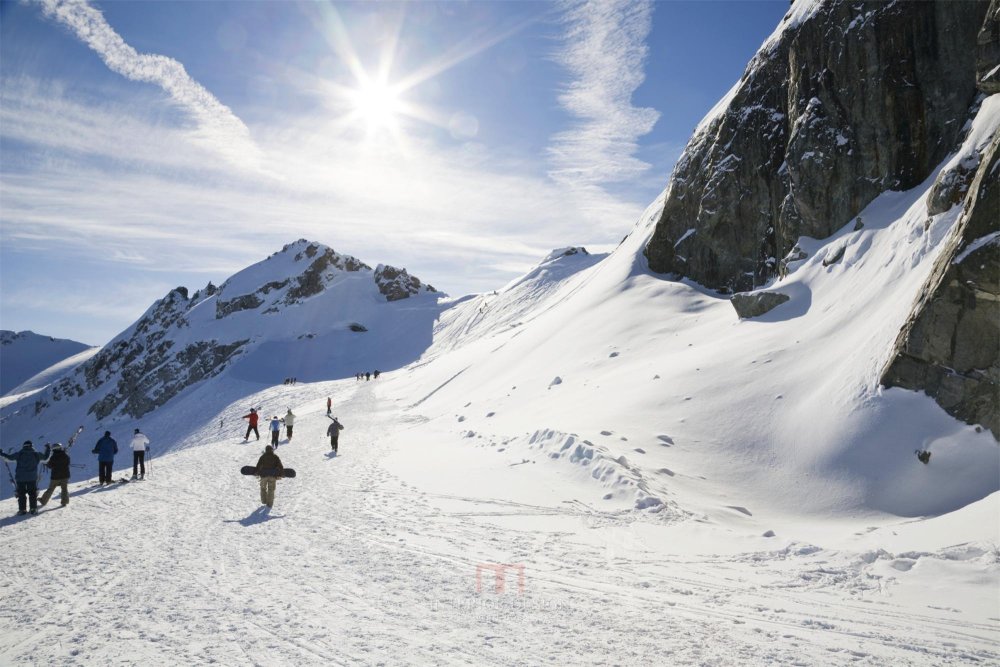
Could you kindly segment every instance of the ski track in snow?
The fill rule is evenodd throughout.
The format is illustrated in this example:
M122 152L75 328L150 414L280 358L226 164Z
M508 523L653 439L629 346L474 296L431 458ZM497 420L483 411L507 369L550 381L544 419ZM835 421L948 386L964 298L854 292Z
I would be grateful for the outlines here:
M552 506L427 491L390 472L384 460L407 444L407 431L426 420L379 399L378 384L348 382L300 387L295 395L285 386L258 395L265 404L282 404L296 395L296 438L277 450L285 464L298 470L298 478L279 482L273 511L260 506L257 479L239 475L239 466L254 463L265 441L245 444L233 410L222 432L210 421L198 436L208 443L153 460L148 481L95 490L92 480L72 482L70 507L0 521L0 546L8 554L0 579L0 664L219 664L223 665L438 664L997 664L1000 660L998 624L967 621L958 610L929 606L919 615L884 595L884 582L817 548L716 556L663 555L638 548L615 551L580 537L580 525L616 528L641 519L631 512L599 512L578 501ZM344 424L340 457L329 458L325 396L332 395ZM515 568L506 570L506 591L497 594L492 564L523 564L526 584L519 593ZM556 521L559 529L532 524L539 517ZM484 565L481 592L476 590L476 567Z

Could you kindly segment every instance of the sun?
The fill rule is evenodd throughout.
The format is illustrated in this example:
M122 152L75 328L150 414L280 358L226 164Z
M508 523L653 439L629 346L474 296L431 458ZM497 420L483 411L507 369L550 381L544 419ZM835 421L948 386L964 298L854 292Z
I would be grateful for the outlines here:
M385 81L369 79L358 83L358 88L350 92L350 100L354 108L354 114L360 119L367 124L369 133L375 133L384 130L393 131L397 129L400 115L405 112L405 106L400 96L401 90Z

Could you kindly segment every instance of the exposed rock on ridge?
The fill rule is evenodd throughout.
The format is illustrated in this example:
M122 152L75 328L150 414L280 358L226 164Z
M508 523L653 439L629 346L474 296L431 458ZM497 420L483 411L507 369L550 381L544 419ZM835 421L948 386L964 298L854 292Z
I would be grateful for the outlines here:
M374 278L380 293L390 302L406 298L418 294L422 291L431 292L437 292L430 284L425 285L417 278L411 275L404 269L398 269L394 267L380 264L375 271Z
M986 2L847 2L832 0L820 4L797 24L777 33L754 57L724 110L697 130L673 172L660 219L645 251L653 271L683 275L722 291L743 291L759 286L777 274L778 260L789 252L801 235L824 239L845 224L885 189L905 190L921 183L957 144L962 124L976 96L977 56L975 47L988 9Z
M981 160L965 201L962 214L934 268L921 297L896 342L896 353L883 374L882 381L886 386L898 386L927 393L952 415L967 422L985 425L1000 441L1000 219L1000 136L996 136Z

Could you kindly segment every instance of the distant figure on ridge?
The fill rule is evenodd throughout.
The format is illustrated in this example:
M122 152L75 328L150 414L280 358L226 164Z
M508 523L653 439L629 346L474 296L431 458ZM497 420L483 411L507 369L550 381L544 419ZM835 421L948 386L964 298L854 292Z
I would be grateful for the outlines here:
M277 479L283 476L284 470L283 466L279 457L275 454L272 446L267 446L264 453L259 459L256 466L257 473L260 478L260 482L261 502L269 508L273 505Z
M339 421L338 418L334 417L332 422L328 428L327 433L331 441L331 448L335 455L338 451L339 432L345 428Z
M16 461L16 465L14 477L18 506L18 515L25 515L30 502L30 514L37 514L37 491L38 469L39 463L48 459L51 450L47 444L44 454L34 450L32 442L29 440L24 442L21 450L12 454L0 451L0 456L12 461Z
M142 433L139 428L136 428L131 442L131 447L133 451L133 472L132 479L144 479L145 473L145 458L149 443L148 437Z
M365 380L368 381L371 379L371 374L370 372L366 372L365 375Z
M373 379L378 379L380 372L379 370L375 370L373 373Z
M327 408L326 414L329 416L332 412L332 401L330 397L328 397L326 406Z
M286 427L286 432L287 440L290 442L293 436L293 428L296 416L293 414L290 408L288 408L286 414L282 420Z
M279 419L276 414L270 421L271 445L277 449L281 423Z
M111 436L111 431L105 431L104 436L96 443L93 453L98 455L99 469L99 481L101 485L112 484L112 473L114 458L118 451L117 443Z
M253 432L256 436L256 440L260 439L258 428L258 421L259 417L255 408L251 408L249 414L243 416L242 419L248 419L249 422L244 441L248 441L250 433Z
M61 506L65 506L69 503L68 484L70 477L70 458L61 443L55 443L52 447L52 452L45 464L50 470L50 482L47 489L38 502L39 507L46 505L56 487L60 487L61 495Z

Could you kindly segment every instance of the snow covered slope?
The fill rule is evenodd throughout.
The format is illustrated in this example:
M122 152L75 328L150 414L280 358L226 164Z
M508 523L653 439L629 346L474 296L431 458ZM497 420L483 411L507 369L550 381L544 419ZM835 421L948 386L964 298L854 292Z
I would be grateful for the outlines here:
M73 371L79 366L87 361L100 351L101 347L92 347L59 361L31 377L10 390L7 394L0 398L0 407L6 406L36 394Z
M82 343L65 339L57 339L28 331L16 332L4 330L0 332L0 397L9 393L23 393L37 387L18 387L33 377L56 364L87 350L92 348Z
M798 237L784 273L760 289L789 299L758 318L741 319L728 298L694 283L654 274L644 253L676 181L645 213L615 252L597 257L571 247L552 252L539 266L496 292L447 300L401 270L367 265L304 240L194 296L176 289L64 382L0 409L4 443L64 439L83 423L68 509L0 519L0 544L14 554L0 579L0 617L0 663L293 665L360 664L1000 664L1000 448L989 430L959 422L923 393L879 386L898 334L960 226L963 205L935 195L939 175L1000 134L1000 95L991 95L964 131L966 145L906 190L885 190L825 238ZM267 415L296 412L295 438L281 438L278 454L299 476L279 483L274 510L260 507L255 479L237 473L259 456L262 443L242 440L249 406ZM152 438L153 456L147 481L96 488L91 446L106 428L124 445L137 425ZM337 458L328 447L326 401L345 425ZM788 24L809 22L814 2L794 6ZM118 455L115 478L130 474L130 458ZM355 371L384 370L378 381L355 380ZM9 481L1 479L0 499L13 512ZM878 11L894 15L904 10L886 3Z
M624 662L832 664L976 664L1000 662L1000 478L1000 451L991 432L958 422L924 394L878 386L897 333L960 214L960 207L929 213L933 176L909 192L886 192L862 212L864 226L848 225L827 239L799 238L803 255L771 289L791 298L761 317L741 320L727 298L689 282L672 282L652 273L642 252L664 200L654 201L621 246L605 257L560 250L498 292L448 301L427 290L390 302L370 271L316 244L301 242L193 297L177 289L73 375L81 393L66 383L2 409L4 441L65 439L82 422L70 506L35 517L0 519L0 543L20 554L0 587L20 604L0 609L0 662L155 662L297 664L363 662L506 664L534 660L565 664ZM259 456L261 443L242 441L249 406L268 414L297 413L295 440L282 439L279 453L300 475L281 484L273 513L258 507L255 481L236 472ZM149 481L96 489L92 443L107 428L123 446L136 425L153 439ZM326 397L345 425L340 457L329 457ZM976 136L997 132L996 100L990 99L976 121ZM337 379L376 366L387 372L378 380ZM33 572L56 564L66 576L38 583ZM119 455L115 477L128 476L130 460ZM283 592L252 595L278 580ZM915 448L933 453L929 465L914 457ZM113 627L112 642L89 629ZM414 284L391 271L394 286Z

